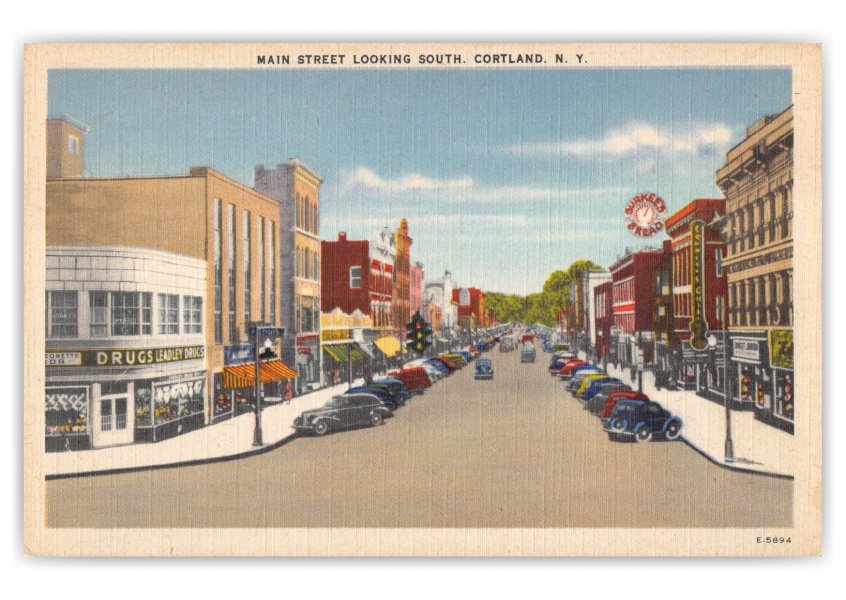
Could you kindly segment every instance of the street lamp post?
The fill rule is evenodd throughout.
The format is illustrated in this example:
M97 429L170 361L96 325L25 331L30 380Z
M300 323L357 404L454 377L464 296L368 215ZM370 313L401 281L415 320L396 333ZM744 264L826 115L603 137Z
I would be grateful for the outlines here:
M726 426L725 453L725 462L734 462L735 458L734 455L732 434L731 421L731 415L729 399L728 372L728 362L726 342L726 332L724 322L721 315L723 350L724 355L723 378L723 386ZM715 371L716 373L716 347L717 341L715 335L708 336L708 345L713 348L714 353Z
M641 346L640 342L641 332L637 331L636 336L631 336L630 340L635 346L635 363L638 374L638 393L642 393L643 389L643 363L641 351Z

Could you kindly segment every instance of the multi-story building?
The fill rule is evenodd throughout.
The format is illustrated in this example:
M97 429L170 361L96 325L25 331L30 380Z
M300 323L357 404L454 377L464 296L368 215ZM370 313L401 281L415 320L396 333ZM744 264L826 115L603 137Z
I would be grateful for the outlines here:
M795 381L793 369L793 230L793 120L792 106L781 113L764 117L747 130L744 140L728 151L726 164L717 171L716 182L726 197L726 215L723 221L726 251L723 267L727 276L730 374L728 379L730 393L737 404L746 408L753 408L757 418L792 432L795 409Z
M434 296L431 296L424 304L422 314L424 319L431 327L438 342L442 341L446 342L447 340L443 339L443 322L441 305L435 300Z
M233 414L237 395L248 406L253 382L224 388L227 357L247 342L247 324L254 320L277 321L280 301L274 292L277 258L275 240L279 203L208 168L195 167L187 175L162 177L82 178L82 169L65 171L65 176L46 180L47 293L46 298L46 416L48 447L96 447L140 441L157 441ZM63 162L52 155L73 147L74 142L48 137L48 161ZM63 130L67 137L83 132L77 127ZM267 383L263 393L273 395L275 383Z
M366 240L348 240L345 232L339 232L337 241L322 241L323 268L321 273L322 311L325 315L339 309L342 314L351 315L359 313L368 319L367 336L373 338L377 347L388 357L392 357L401 350L400 341L393 335L392 314L392 301L393 235L388 231L383 231L372 243Z
M668 218L664 224L672 246L671 268L672 276L672 342L679 345L678 384L708 396L708 389L722 401L724 397L722 369L716 355L723 355L722 336L717 333L723 329L722 316L725 310L726 283L722 265L725 246L720 230L720 220L725 213L725 199L694 199Z
M597 359L606 363L611 360L612 343L611 345L611 330L614 324L612 295L613 296L613 281L607 281L595 287L594 296L594 325L596 332L596 355ZM616 348L614 348L615 355L616 357Z
M652 327L653 281L653 271L663 260L662 250L646 249L638 252L629 253L617 261L609 268L613 280L612 299L612 308L614 323L611 333L611 343L616 346L616 362L630 365L636 363L636 350L640 347L645 364L653 361L654 351Z
M595 314L595 296L597 287L604 283L611 281L611 275L609 271L605 270L589 270L582 273L581 280L581 293L582 297L581 304L582 309L581 328L584 338L583 347L586 347L589 355L596 355L597 333Z
M476 288L459 288L453 290L453 301L458 305L458 312L459 326L468 329L474 329L487 326L485 314L484 297L484 292Z
M457 304L454 300L453 290L455 289L455 284L450 271L446 270L441 278L426 281L424 287L424 292L426 296L432 299L437 303L441 310L442 326L442 334L450 339L454 339L454 330L458 325L458 308Z
M410 281L410 247L413 241L409 234L408 221L404 217L400 222L399 227L395 233L395 239L396 255L394 269L393 305L394 329L396 334L404 341L406 326L410 321L410 301L409 297Z
M655 342L655 366L656 376L677 378L679 358L675 355L679 350L676 342L674 322L673 303L673 256L671 240L664 240L662 248L662 260L653 272L653 334Z
M423 292L424 264L418 261L410 265L409 278L409 309L411 316L418 312L422 313L423 303Z
M286 331L283 347L283 361L296 364L299 375L296 381L296 389L301 392L320 384L321 375L319 334L321 305L320 274L321 261L319 231L320 214L319 207L319 191L323 178L316 170L297 159L292 159L287 163L278 165L270 171L259 165L254 168L254 189L278 201L280 210L279 217L281 322Z

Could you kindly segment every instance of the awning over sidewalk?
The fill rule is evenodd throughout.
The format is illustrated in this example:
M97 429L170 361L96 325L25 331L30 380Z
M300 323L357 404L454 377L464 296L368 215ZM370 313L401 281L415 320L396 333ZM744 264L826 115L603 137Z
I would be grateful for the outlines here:
M223 387L228 389L237 388L244 388L253 386L255 379L255 368L253 363L245 363L245 364L225 366L223 370ZM298 373L294 370L288 367L279 360L274 360L259 363L259 377L260 383L266 383L298 377Z
M379 338L374 341L375 345L388 357L392 357L401 351L401 342L395 337L389 336Z
M344 343L340 344L333 344L323 345L323 350L327 352L336 362L343 363L350 361L356 361L364 359L368 356L357 343Z

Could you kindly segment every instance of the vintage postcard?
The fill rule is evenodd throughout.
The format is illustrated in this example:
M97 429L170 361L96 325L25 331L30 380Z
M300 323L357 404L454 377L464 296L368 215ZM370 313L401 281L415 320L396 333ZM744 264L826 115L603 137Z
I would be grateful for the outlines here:
M821 48L811 44L531 44L42 44L25 49L25 471L25 551L34 555L453 556L813 556L821 553L821 264Z

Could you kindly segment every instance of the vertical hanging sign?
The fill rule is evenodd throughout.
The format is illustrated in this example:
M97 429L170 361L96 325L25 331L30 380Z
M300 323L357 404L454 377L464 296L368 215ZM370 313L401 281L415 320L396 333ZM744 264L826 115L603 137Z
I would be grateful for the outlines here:
M691 320L689 328L691 333L690 346L695 350L704 350L707 346L707 340L705 334L707 330L707 325L704 308L704 279L703 258L704 248L703 237L704 221L696 220L691 223L691 240L690 244L691 262Z

